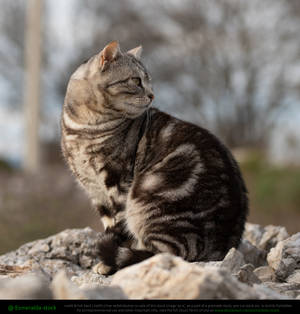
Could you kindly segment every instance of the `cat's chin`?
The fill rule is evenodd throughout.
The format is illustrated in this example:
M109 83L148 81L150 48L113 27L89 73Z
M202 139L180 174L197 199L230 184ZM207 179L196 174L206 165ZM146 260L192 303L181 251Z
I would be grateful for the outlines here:
M131 106L138 109L145 110L152 104L150 103L148 104L131 104Z
M151 105L151 101L150 103L140 104L126 103L126 109L124 113L127 118L136 118L140 116L146 111L148 110Z

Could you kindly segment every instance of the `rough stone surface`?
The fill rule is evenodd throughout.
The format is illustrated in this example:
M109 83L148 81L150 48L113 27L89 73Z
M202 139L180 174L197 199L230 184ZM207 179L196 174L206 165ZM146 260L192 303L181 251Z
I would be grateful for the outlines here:
M89 286L97 287L100 286L108 286L111 284L112 276L106 276L97 274L89 270L87 270L75 276L71 277L72 282L73 282L80 287Z
M50 279L60 270L65 270L69 276L76 275L83 269L89 268L99 261L97 245L99 236L97 232L88 227L83 229L68 229L48 238L27 243L22 246L17 250L0 256L0 265L16 265L24 267L26 266L33 270L47 274Z
M278 242L278 243L275 247L271 249L267 257L268 262L269 266L273 269L278 280L284 280L292 274L295 270L300 269L300 232L290 237L283 241Z
M271 248L276 246L279 241L282 241L288 238L289 236L285 227L284 227L269 225L264 228L265 231L262 236L258 245L259 248L269 251Z
M275 290L269 288L264 285L260 284L254 284L253 287L257 294L261 296L260 299L274 299L272 300L281 299L291 299L294 297L292 297L287 294L281 294Z
M250 242L250 243L256 247L258 247L260 241L264 232L264 227L257 224L246 223L245 226L245 230L243 236L243 238Z
M85 293L72 283L67 277L66 273L62 270L61 269L54 277L51 283L51 289L53 292L53 298L56 299L86 299Z
M300 284L300 269L295 270L291 275L289 275L286 279L286 280L289 284L290 283Z
M246 223L244 235L244 239L248 240L251 244L257 247L257 248L269 251L272 247L276 246L278 242L287 239L289 235L288 234L285 227L269 225L265 227L256 224Z
M261 249L255 246L247 240L243 238L239 246L238 250L243 254L245 262L253 265L256 267L267 265L267 260L266 262L267 255L267 251Z
M300 296L300 284L298 283L288 283L270 282L266 282L262 284L264 285L264 286L269 288L274 291L275 291L280 294L283 295L287 296L291 298L298 298L296 297Z
M221 267L223 261L210 261L208 262L195 262L191 264L193 264L203 267Z
M262 282L275 281L275 274L273 269L269 266L263 266L256 268L254 271L254 273Z
M0 265L0 274L1 278L7 277L10 278L14 278L27 273L31 271L31 267L24 265L25 266L11 265Z
M123 299L128 298L151 299L262 299L300 298L300 233L288 237L285 228L273 226L264 227L248 223L241 244L238 249L233 248L229 250L223 261L214 261L189 263L178 257L168 254L159 254L141 263L126 268L111 276L96 275L92 270L93 266L99 262L97 249L99 234L90 228L66 230L50 237L25 244L17 250L0 256L0 298L11 299L37 299L42 298L75 299Z
M51 288L53 293L53 297L56 299L117 299L127 299L121 288L117 286L116 287L112 286L89 285L81 286L80 288L76 285L69 279L64 271L61 271L57 274L56 274L51 284Z
M15 279L9 278L3 278L0 282L0 299L50 299L52 296L51 290L49 288L49 282L45 278L40 276L36 274L25 274L27 275L19 276Z
M247 284L251 286L254 284L259 284L262 282L254 273L254 266L251 264L245 264L238 270L236 274L236 278L240 281Z
M128 297L135 299L239 299L261 299L270 298L271 294L273 298L278 299L282 298L280 295L267 289L256 290L240 282L232 276L228 270L222 268L212 267L203 267L191 264L178 257L173 256L165 253L157 255L143 262L124 269L115 274L111 283L120 286Z
M220 267L225 268L232 273L237 273L240 269L245 263L243 254L234 248L231 248L223 260Z

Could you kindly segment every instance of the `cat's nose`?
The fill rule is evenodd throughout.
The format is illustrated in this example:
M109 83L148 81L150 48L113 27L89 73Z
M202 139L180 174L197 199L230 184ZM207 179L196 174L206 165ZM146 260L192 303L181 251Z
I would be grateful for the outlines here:
M154 94L150 93L147 95L152 102L154 98Z

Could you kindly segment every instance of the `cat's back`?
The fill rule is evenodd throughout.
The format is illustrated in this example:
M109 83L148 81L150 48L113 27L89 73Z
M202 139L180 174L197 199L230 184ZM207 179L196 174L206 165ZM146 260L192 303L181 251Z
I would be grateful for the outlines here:
M141 193L137 191L136 195L142 195L142 189L151 191L150 197L155 196L157 190L160 194L164 191L172 191L172 193L163 193L176 200L182 200L186 204L192 200L196 200L206 204L216 204L220 201L221 206L235 208L237 212L242 211L246 213L248 209L247 191L238 165L228 148L215 136L207 130L195 125L173 117L154 108L149 112L148 123L145 133L141 140L137 151L136 164L136 173L137 188Z
M227 147L214 135L206 129L191 123L181 120L159 110L153 107L149 113L148 122L148 126L145 134L141 142L140 148L138 152L148 155L149 160L156 161L162 158L166 158L169 154L178 155L183 161L185 156L187 160L197 155L204 168L204 172L212 171L216 173L220 171L229 172L233 170L234 174L238 175L238 179L240 179L239 168L234 158Z

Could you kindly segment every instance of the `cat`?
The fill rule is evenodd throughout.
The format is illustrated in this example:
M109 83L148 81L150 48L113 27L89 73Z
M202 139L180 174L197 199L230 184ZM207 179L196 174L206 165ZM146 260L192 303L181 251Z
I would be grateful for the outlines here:
M91 199L93 206L100 214L105 230L101 235L99 241L99 254L100 262L94 266L94 272L105 275L111 274L124 267L144 260L158 253L167 252L181 257L189 262L217 260L223 259L229 249L239 245L248 212L248 202L247 191L237 163L227 148L208 130L173 117L150 106L154 98L150 75L140 60L142 49L141 45L125 53L121 51L117 41L110 43L99 53L84 63L74 72L69 81L64 102L61 121L62 137L61 142L63 154L67 163L77 179Z

